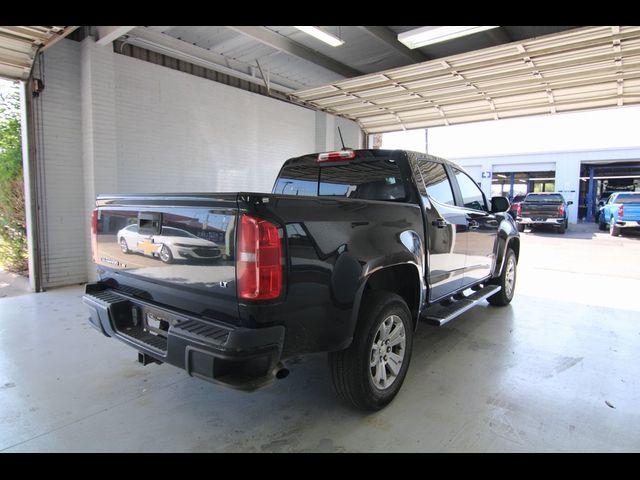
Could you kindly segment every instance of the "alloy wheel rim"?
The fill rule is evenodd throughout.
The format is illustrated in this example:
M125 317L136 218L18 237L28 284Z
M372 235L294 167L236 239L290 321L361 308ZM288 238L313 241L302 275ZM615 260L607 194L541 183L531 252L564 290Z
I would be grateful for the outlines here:
M160 255L161 259L162 260L166 262L169 258L169 255L168 250L166 246L163 246L160 251Z
M121 249L124 253L125 252L128 250L128 246L125 239L123 237L120 242Z
M374 337L370 352L369 373L374 386L379 390L385 390L394 384L401 370L406 351L406 338L404 325L400 317L396 315L390 315L381 323Z
M508 298L510 298L512 294L515 281L515 261L513 257L510 257L507 265L505 287L505 292Z

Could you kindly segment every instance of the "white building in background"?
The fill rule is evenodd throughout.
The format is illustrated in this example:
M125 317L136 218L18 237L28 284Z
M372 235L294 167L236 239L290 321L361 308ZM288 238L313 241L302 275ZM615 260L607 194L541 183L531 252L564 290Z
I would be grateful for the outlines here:
M527 187L531 187L534 182L537 190L542 191L542 183L546 187L545 191L554 190L562 193L567 201L574 201L568 210L570 223L576 223L579 217L585 218L590 169L594 166L593 182L594 194L598 194L614 182L624 182L629 184L629 188L640 189L640 147L589 150L579 150L524 154L493 155L473 157L448 158L465 168L481 187L487 197L499 195L503 192L507 196L510 191L510 173L516 173L518 179L514 183L514 194L527 193Z

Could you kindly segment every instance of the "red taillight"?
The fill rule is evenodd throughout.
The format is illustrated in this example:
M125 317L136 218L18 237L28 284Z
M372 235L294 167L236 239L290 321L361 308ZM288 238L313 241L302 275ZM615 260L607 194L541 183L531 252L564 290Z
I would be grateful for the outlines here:
M564 215L565 213L565 209L564 205L560 205L558 208L558 214L560 215Z
M282 256L282 245L278 227L269 221L247 215L241 215L238 236L237 261L238 295L241 299L254 300L267 300L279 297L282 290L283 277Z
M355 158L356 154L353 150L344 150L340 151L328 152L318 154L317 162L332 161L347 160Z
M97 263L97 231L98 213L98 209L93 209L91 217L91 240L92 258L95 263Z
M521 215L521 204L519 203L518 202L515 206L516 215L519 216Z
M621 204L619 207L618 212L618 217L623 217L624 215L624 205Z

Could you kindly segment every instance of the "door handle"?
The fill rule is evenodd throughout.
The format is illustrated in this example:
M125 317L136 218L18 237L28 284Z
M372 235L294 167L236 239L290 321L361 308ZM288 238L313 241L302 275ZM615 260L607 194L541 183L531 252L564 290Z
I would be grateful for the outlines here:
M438 228L443 228L446 226L446 222L443 218L439 218L433 221L432 220L432 225Z
M468 226L469 230L473 230L478 229L479 225L479 223L478 222L474 220L470 220L468 224Z

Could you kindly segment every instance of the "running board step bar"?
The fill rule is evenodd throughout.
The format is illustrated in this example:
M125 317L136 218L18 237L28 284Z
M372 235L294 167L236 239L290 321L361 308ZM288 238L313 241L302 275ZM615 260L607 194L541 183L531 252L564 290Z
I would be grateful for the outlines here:
M501 290L501 286L495 285L489 285L462 299L453 301L447 305L437 304L430 307L423 311L422 315L422 319L431 324L441 326L465 312L483 300L493 295Z

